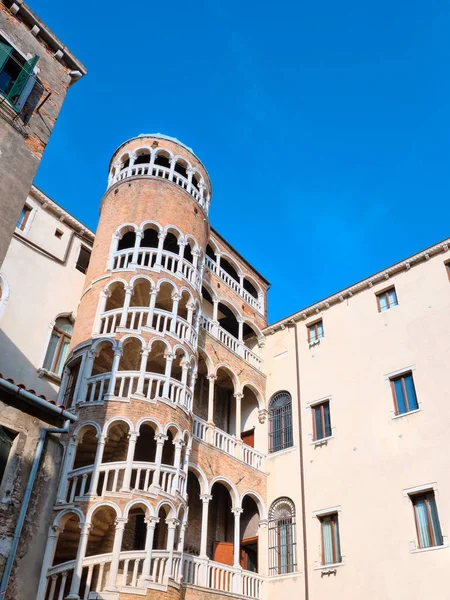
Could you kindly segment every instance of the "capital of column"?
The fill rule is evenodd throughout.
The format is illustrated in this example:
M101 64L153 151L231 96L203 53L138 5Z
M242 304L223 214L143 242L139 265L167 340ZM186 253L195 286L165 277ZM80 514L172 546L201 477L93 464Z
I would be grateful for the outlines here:
M235 400L240 400L242 399L244 394L239 392L232 395L237 399Z
M156 525L160 520L159 518L154 516L150 516L145 518L144 521L146 524L148 529L149 528L156 527Z
M117 517L114 522L115 526L115 530L123 530L127 522L127 519L123 517Z
M173 301L177 301L181 300L181 295L175 292L175 293L172 294L171 298Z
M167 232L162 231L158 233L158 239L163 239L163 240L165 239L167 234L165 233Z
M133 286L124 286L124 290L126 294L132 295L134 290Z
M116 348L114 351L114 357L118 357L117 356L121 357L122 355L122 348Z
M54 537L58 537L61 532L62 532L64 528L58 525L51 525L49 533L49 537L53 538Z
M178 242L178 246L183 248L187 245L187 241L183 240L179 240Z
M200 498L204 504L208 503L212 500L213 496L209 494L202 494L204 495L200 495Z
M148 357L148 356L150 352L151 351L147 348L142 348L140 352L140 355L143 356Z
M165 352L164 354L164 358L167 360L173 360L175 356L175 354L171 352Z
M216 381L217 379L217 375L208 375L207 378L210 381Z
M179 525L180 521L179 520L175 518L170 518L172 519L166 519L166 523L168 527L169 531L170 529L174 529Z
M155 296L155 298L158 294L158 290L156 289L152 289L150 292L151 297L152 296Z
M265 528L268 527L268 520L266 519L260 519L259 523L259 527L261 528Z
M196 306L194 302L188 302L186 305L187 310L191 311L195 310L195 306Z
M92 526L92 524L90 523L79 523L80 533L81 531L80 536L85 536L89 535L89 532Z
M79 435L75 434L74 433L71 437L70 442L72 445L76 445L79 439Z
M142 239L144 237L144 233L141 231L136 231L135 234L136 238L138 238Z
M236 508L232 508L231 511L235 516L239 515L243 513L243 509L240 507L234 507Z
M159 444L163 445L166 440L168 440L168 436L167 436L163 434L159 433L160 434L156 434L154 438L157 444Z
M136 442L138 437L139 437L139 433L137 432L129 432L128 434L128 438L130 442Z
M181 449L186 445L184 441L180 439L176 439L172 441L172 442L176 449L177 448Z
M264 424L268 416L268 410L266 409L262 409L258 411L258 419L260 424Z
M95 437L97 438L98 442L98 444L105 444L107 440L107 436L105 434L101 433L97 433Z

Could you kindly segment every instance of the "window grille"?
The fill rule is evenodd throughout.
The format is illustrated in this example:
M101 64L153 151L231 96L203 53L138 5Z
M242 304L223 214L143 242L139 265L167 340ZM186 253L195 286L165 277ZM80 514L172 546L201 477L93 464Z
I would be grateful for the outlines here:
M296 570L296 549L295 516L295 505L288 497L283 497L276 500L272 505L269 512L269 575L277 575L291 573Z
M69 372L67 380L67 384L64 393L63 400L63 404L66 408L70 408L73 402L76 385L80 369L81 363L81 358L67 367L69 368Z
M286 448L292 447L293 443L292 420L292 400L289 392L280 392L273 397L269 406L269 440L270 452L276 452Z

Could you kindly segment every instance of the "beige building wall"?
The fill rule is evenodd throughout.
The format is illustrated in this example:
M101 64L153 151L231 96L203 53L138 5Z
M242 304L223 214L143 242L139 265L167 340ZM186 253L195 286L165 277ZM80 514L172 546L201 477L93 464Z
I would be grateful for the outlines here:
M447 381L450 361L450 283L445 262L450 259L450 253L444 243L433 256L424 254L397 269L398 273L374 283L363 285L351 295L344 291L341 300L326 309L295 314L299 349L301 412L304 447L305 501L310 598L316 600L331 598L356 598L398 600L417 598L444 598L447 587L446 566L449 560L450 508L449 460L447 451L450 414L450 394ZM298 452L297 407L294 326L268 334L266 347L267 395L286 388L293 396L294 450L277 453L268 459L268 507L275 497L290 496L300 512L300 494ZM413 507L406 490L421 486L434 489L445 546L418 551ZM319 518L313 513L337 507L343 560L338 567L321 567L321 536ZM412 370L419 407L417 412L396 417L389 376L401 370ZM314 444L311 405L321 399L330 399L332 436L326 443ZM376 294L392 285L396 288L398 305L385 312L378 312ZM323 318L324 337L319 344L309 347L307 325ZM272 581L273 598L296 590L286 576ZM299 517L297 523L299 570L301 570L301 527ZM299 585L295 597L302 597L302 589Z
M55 320L59 316L69 316L74 320L84 284L85 275L76 268L77 259L82 245L90 250L94 235L37 189L33 187L26 202L31 211L23 231L16 229L0 273L2 293L0 301L0 370L4 377L13 378L17 383L21 382L51 399L56 399L60 379L42 374L42 367Z

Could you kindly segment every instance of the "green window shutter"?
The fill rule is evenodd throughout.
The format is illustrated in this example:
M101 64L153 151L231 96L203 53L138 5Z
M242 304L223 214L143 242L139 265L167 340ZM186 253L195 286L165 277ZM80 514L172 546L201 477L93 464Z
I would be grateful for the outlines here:
M2 42L0 42L0 71L2 70L5 65L7 61L11 55L13 49L9 46L6 44Z
M39 59L39 56L36 55L25 63L22 69L7 96L10 100L14 102L14 98L17 98L22 92L28 80L32 74L35 66Z

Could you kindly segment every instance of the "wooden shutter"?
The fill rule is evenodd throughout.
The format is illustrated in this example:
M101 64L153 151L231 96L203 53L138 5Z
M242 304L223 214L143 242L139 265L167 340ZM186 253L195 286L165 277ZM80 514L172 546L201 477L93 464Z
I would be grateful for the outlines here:
M14 102L14 98L20 96L33 72L35 66L39 59L39 56L36 55L25 63L22 69L14 83L8 95L8 99Z

